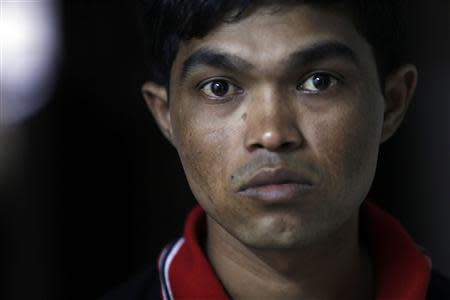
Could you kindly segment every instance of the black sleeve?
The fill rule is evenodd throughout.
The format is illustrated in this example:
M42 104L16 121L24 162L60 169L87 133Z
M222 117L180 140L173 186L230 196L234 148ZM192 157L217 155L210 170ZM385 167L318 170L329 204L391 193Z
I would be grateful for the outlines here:
M160 283L157 269L155 268L150 268L141 274L139 275L115 289L109 292L98 300L157 300L161 299Z
M438 272L434 270L432 270L430 282L427 294L427 300L450 300L450 282L448 279Z

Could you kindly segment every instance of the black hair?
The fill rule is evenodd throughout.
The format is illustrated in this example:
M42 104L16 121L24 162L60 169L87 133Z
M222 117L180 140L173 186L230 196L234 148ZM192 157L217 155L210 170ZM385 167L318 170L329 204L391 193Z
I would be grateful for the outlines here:
M280 0L276 1L260 0L195 0L191 1L183 0L142 0L142 7L143 17L142 21L146 55L146 62L149 71L147 79L164 86L168 87L169 83L171 67L178 51L179 42L195 38L201 38L205 36L213 29L224 22L234 22L244 17L252 9L266 5L274 5L278 6L292 4L305 3L317 6L327 6L341 4L350 12L357 30L368 42L372 47L376 61L380 79L384 78L388 73L404 61L402 45L403 30L401 14L404 7L401 0Z

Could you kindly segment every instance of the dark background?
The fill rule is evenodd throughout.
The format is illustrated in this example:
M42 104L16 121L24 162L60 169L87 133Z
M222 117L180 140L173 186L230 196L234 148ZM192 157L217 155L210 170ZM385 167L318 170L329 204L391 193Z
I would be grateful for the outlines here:
M180 234L185 215L194 202L185 179L176 153L158 131L140 95L140 87L144 79L144 68L142 40L139 34L135 3L131 1L120 4L104 1L64 1L60 8L63 44L57 87L48 104L41 112L10 130L10 135L21 140L21 145L11 156L12 163L6 180L0 181L1 213L1 299L94 299L154 262L161 247ZM431 253L435 267L450 277L450 193L448 187L450 180L450 91L450 3L446 1L417 1L410 6L408 43L421 73L418 91L404 124L394 139L382 146L379 169L371 195L402 222L416 240Z

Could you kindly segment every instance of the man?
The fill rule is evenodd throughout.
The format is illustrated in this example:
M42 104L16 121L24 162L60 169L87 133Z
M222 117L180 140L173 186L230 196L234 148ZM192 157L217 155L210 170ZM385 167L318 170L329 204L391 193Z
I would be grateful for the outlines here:
M400 125L414 92L417 80L417 67L403 61L397 43L401 35L397 14L399 1L161 1L150 1L146 18L150 47L151 77L143 86L144 97L161 131L178 152L190 186L199 204L188 217L183 237L168 246L161 252L157 273L150 271L109 295L104 299L327 299L447 299L450 295L447 281L431 272L430 260L421 252L398 222L365 199L375 175L379 145L391 137Z

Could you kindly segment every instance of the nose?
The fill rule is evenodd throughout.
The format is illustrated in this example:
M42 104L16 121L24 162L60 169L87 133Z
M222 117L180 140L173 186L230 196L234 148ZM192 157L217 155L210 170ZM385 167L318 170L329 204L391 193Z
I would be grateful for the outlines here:
M266 90L250 101L247 113L246 125L245 144L246 149L251 152L260 149L265 149L274 152L287 152L292 151L300 147L303 142L303 137L297 121L297 112L294 104L289 102L288 99L270 90Z

